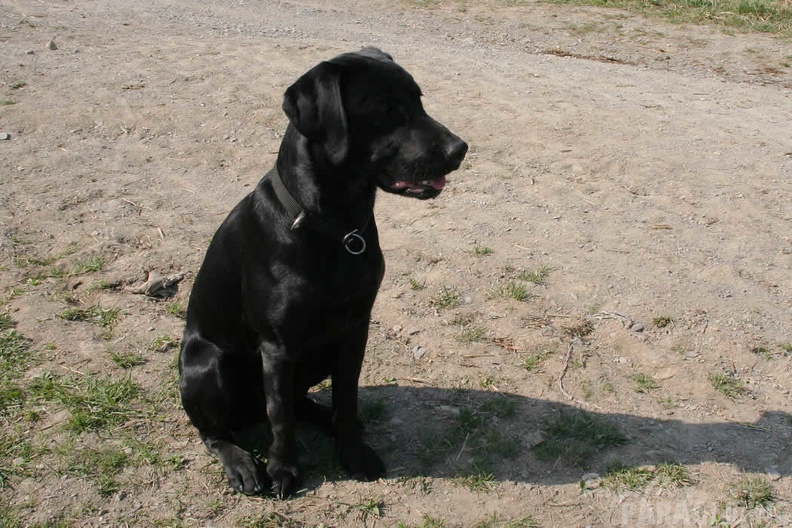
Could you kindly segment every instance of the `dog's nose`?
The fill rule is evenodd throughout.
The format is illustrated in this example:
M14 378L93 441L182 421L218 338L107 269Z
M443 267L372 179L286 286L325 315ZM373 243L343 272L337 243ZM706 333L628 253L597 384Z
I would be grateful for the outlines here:
M457 169L463 160L468 150L468 144L456 136L452 141L450 141L446 148L446 154L447 158L453 165L455 170Z

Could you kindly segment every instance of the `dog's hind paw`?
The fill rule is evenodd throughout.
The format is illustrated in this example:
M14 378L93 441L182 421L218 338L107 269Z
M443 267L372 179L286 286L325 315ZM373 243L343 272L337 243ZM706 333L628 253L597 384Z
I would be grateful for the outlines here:
M375 451L366 444L361 443L355 447L347 447L339 449L339 457L343 466L351 477L357 480L368 481L373 481L385 476L386 472L385 465Z

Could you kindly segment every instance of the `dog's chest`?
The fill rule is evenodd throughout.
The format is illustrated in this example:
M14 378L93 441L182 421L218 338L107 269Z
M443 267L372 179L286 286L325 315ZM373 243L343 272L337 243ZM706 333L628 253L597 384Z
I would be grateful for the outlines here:
M345 251L327 259L317 255L317 259L306 274L306 284L307 296L329 308L334 308L343 312L347 310L356 310L362 308L370 310L379 288L384 272L384 263L381 252L372 249L367 254L355 255L347 254Z

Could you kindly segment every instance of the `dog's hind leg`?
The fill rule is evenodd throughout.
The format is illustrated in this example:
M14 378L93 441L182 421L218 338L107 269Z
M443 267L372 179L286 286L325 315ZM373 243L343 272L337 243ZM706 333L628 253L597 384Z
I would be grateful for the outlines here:
M249 495L261 493L271 486L269 478L253 455L232 442L233 432L254 421L255 416L246 416L253 402L245 401L246 395L238 390L245 380L239 376L239 371L223 361L227 358L217 346L197 335L185 336L180 355L180 389L183 406L194 426L198 429L202 440L209 451L217 456L222 462L231 487L236 490Z

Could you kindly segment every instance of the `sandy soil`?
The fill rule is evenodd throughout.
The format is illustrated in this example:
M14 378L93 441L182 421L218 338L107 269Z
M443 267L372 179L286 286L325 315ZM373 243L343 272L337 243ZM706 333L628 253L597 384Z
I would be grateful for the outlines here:
M789 525L792 496L792 70L789 43L761 35L729 34L719 29L674 25L617 11L526 2L278 1L63 1L5 0L0 7L0 131L9 138L0 142L0 295L6 311L41 359L24 376L131 376L158 409L112 429L74 435L63 430L69 412L56 402L40 402L37 422L3 416L5 434L15 431L42 451L0 491L6 522L99 526L421 526L578 526ZM221 467L205 451L177 404L173 349L149 350L159 337L179 338L183 321L178 317L209 239L223 217L272 165L286 121L280 109L282 93L300 74L323 58L371 44L390 52L422 85L426 109L471 144L468 160L438 199L427 203L381 194L376 212L388 269L375 310L360 396L370 413L367 436L389 465L388 478L371 484L349 481L332 464L327 440L308 428L302 432L306 489L299 497L283 502L239 496L226 489ZM540 459L532 448L547 440L543 424L578 408L618 426L628 441L575 463ZM98 493L95 479L69 471L63 444L76 451L130 443L131 438L161 455L126 465L112 494ZM634 491L580 483L584 474L603 474L615 463L652 468L664 461L680 462L688 471L687 486L652 484ZM148 273L187 273L174 298L160 301L130 292ZM754 509L740 507L731 487L746 476L762 476L771 484L775 501ZM58 317L65 307L120 308L120 321L110 329ZM64 269L86 256L101 257L102 269L40 279L53 266ZM744 383L745 394L731 400L713 387L713 373ZM123 370L111 359L113 353L141 354L146 363ZM638 391L639 374L652 377L657 387ZM547 271L543 282L523 272Z

